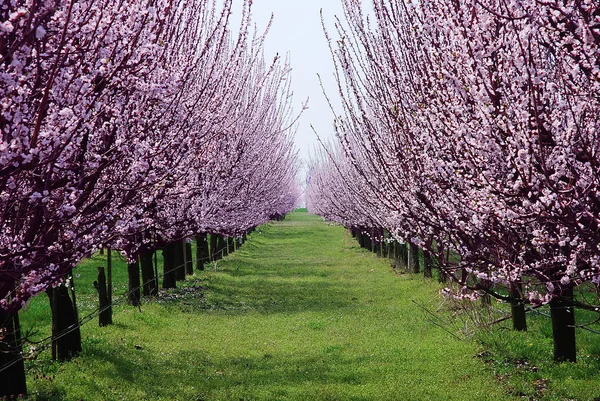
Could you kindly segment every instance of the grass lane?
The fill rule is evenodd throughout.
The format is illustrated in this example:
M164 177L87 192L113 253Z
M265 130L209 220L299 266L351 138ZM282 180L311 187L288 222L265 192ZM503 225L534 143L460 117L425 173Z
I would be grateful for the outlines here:
M387 261L360 249L346 234L343 228L324 224L318 217L295 211L283 222L271 223L258 229L240 251L188 279L185 286L202 288L194 293L182 291L165 300L144 304L141 311L126 307L117 309L112 327L98 328L94 322L82 327L84 354L71 363L60 364L48 362L47 355L29 365L30 388L33 399L104 400L464 400L513 400L487 367L476 357L478 347L473 342L457 340L425 319L424 312L414 305L413 300L435 310L440 302L436 285L419 277L393 274Z

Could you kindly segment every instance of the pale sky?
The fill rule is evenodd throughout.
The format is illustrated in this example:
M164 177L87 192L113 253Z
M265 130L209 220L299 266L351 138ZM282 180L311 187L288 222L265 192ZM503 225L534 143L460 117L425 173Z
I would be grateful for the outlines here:
M337 101L337 88L333 74L334 68L329 49L322 28L320 16L321 8L330 35L334 41L337 36L334 28L335 16L343 16L341 0L303 0L299 1L285 0L253 0L252 7L253 20L259 31L265 30L272 13L274 19L265 44L265 57L268 61L278 53L283 57L289 53L292 70L291 76L294 95L294 110L300 112L303 101L309 99L308 110L305 110L299 122L299 127L296 137L296 145L300 152L300 157L306 160L312 148L318 144L316 137L310 128L311 124L323 139L333 138L333 116L322 92L317 74L321 76L326 92L332 101ZM235 13L239 12L241 1L237 0L234 4Z

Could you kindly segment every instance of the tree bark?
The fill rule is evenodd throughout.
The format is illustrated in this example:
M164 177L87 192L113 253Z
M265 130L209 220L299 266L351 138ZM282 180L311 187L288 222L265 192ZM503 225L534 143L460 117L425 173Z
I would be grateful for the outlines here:
M142 277L142 292L144 296L156 296L158 293L157 279L156 279L153 261L153 251L145 251L140 254L140 261Z
M216 234L211 233L210 236L210 258L211 262L218 260L217 249L218 243L218 239Z
M97 289L99 301L99 326L101 327L113 324L112 323L112 307L108 300L106 279L104 267L99 266L97 279L94 283L95 288Z
M77 314L69 293L68 289L65 285L61 285L55 288L50 288L46 291L49 297L52 314L52 336L53 358L62 361L68 360L79 354L82 350L80 328Z
M141 299L140 290L140 268L137 256L135 261L127 264L128 278L128 303L133 306L140 306L140 297Z
M229 237L227 238L228 250L229 255L235 251L235 242L233 237Z
M163 288L166 289L172 288L176 288L176 278L174 268L174 261L173 248L172 244L165 244L162 251L163 253Z
M406 242L402 244L401 245L401 254L400 252L401 260L401 264L403 269L408 270L409 264L409 252L408 250L409 246L407 242Z
M192 244L189 242L185 241L184 243L185 247L185 272L187 275L191 275L194 273L193 266L192 248Z
M204 270L204 265L209 259L209 252L207 239L207 235L208 234L204 233L196 236L196 268L199 270Z
M554 347L554 360L558 362L576 362L576 349L575 320L574 309L572 305L573 297L573 288L564 289L560 297L553 299L550 303L551 319L552 323Z
M513 327L514 330L519 331L527 331L527 324L525 306L522 299L522 287L520 283L515 283L510 285L511 305L511 312Z
M186 269L185 268L185 244L183 240L179 240L172 243L173 249L173 260L175 272L175 276L177 281L181 281L185 280Z
M432 263L431 254L428 250L424 249L423 250L423 269L424 277L431 278L432 278Z
M419 248L416 244L410 243L409 248L409 271L413 273L419 273L420 271L419 254Z
M224 236L220 235L218 235L218 243L217 247L220 254L219 260L220 259L228 255L228 247L227 242Z
M20 395L25 396L27 392L26 383L26 376L24 362L22 355L21 338L20 328L18 318L18 313L12 314L0 308L0 329L4 334L0 341L0 367L6 367L0 374L0 398L15 399Z
M438 281L441 283L446 283L447 281L447 276L444 270L445 262L444 257L444 253L445 251L443 246L438 244L439 261L438 264ZM446 257L447 261L448 257Z

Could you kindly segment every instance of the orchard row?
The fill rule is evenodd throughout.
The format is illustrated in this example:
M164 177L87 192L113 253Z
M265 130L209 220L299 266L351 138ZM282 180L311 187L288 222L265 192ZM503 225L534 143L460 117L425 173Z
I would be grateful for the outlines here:
M600 264L600 8L597 2L582 0L473 0L373 1L373 10L364 10L360 2L346 0L345 19L338 24L338 40L330 42L342 105L335 118L337 141L312 160L308 181L307 200L309 210L352 229L376 242L390 241L422 248L426 261L432 258L443 276L453 279L452 296L471 299L490 295L513 305L515 327L523 330L526 305L550 304L554 331L555 359L575 361L575 323L573 306L599 312Z
M12 324L17 312L32 296L60 285L79 261L101 247L121 250L131 263L140 256L174 242L208 233L234 237L295 207L300 191L295 181L298 162L292 139L295 117L292 110L288 63L279 59L265 60L263 53L264 34L251 30L250 0L243 3L240 22L231 22L232 0L226 0L221 9L208 0L153 0L149 1L93 0L10 0L0 4L0 221L0 318L3 346L0 366L19 358L19 347L8 340L18 332L18 324ZM1 372L0 395L15 395L9 388L20 379Z

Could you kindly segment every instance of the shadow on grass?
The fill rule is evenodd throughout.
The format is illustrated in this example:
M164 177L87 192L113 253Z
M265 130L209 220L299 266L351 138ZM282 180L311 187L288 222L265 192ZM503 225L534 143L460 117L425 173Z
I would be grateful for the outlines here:
M322 311L333 310L350 306L354 291L347 286L337 285L327 280L321 279L268 280L256 279L249 283L242 280L229 280L221 278L217 283L213 282L208 288L206 297L201 300L201 309L209 309L226 310L232 312L247 312L252 310L267 313L283 313L307 311Z
M180 399L201 400L210 399L217 394L228 397L234 396L238 399L254 399L255 394L262 394L262 399L277 399L292 395L288 393L301 386L304 392L310 391L312 385L343 385L358 386L368 383L370 379L365 371L357 372L355 367L365 363L365 357L347 356L342 354L341 348L331 347L306 355L261 354L249 356L224 357L220 358L212 357L203 349L174 351L166 357L162 354L156 355L149 351L123 345L88 344L83 359L85 365L94 366L102 365L101 382L89 377L80 382L81 388L90 393L103 393L107 399L116 399L127 394L134 394L142 399ZM352 398L344 398L358 401L366 398L356 396ZM127 393L120 392L126 388ZM164 385L172 382L172 386Z

